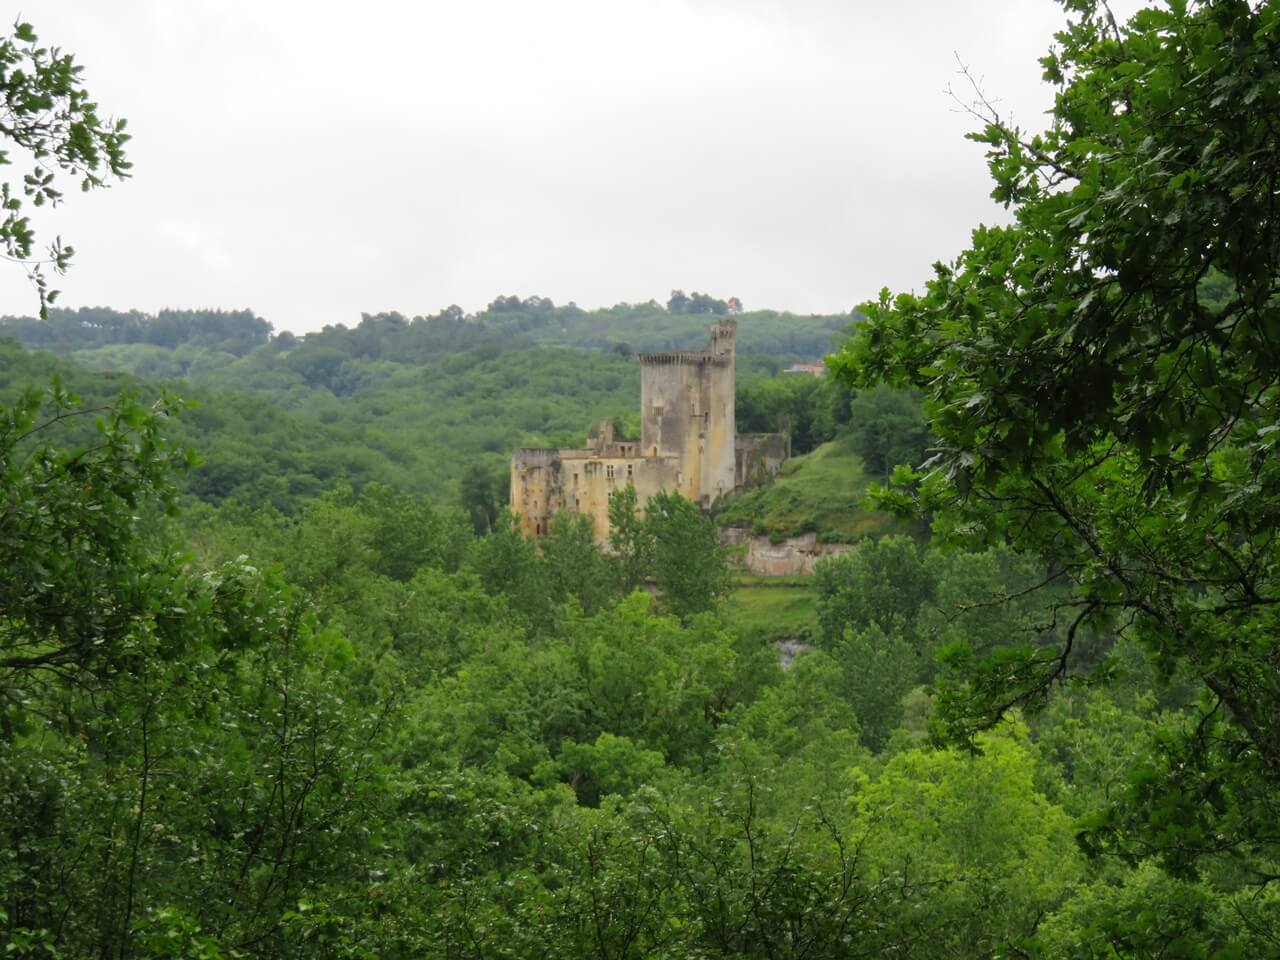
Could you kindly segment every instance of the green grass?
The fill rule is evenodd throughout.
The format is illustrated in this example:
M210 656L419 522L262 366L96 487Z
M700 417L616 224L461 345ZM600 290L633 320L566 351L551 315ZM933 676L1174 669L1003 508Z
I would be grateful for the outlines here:
M886 513L865 509L862 504L868 484L861 459L853 452L849 437L838 437L806 455L788 460L772 483L753 490L731 501L716 517L720 525L748 527L756 534L778 539L815 531L824 542L854 542L868 536L877 536L906 529Z
M811 577L763 577L744 575L739 578L737 587L726 602L729 619L740 632L757 636L763 640L772 641L788 639L808 640L817 634L818 626L815 603L817 594Z

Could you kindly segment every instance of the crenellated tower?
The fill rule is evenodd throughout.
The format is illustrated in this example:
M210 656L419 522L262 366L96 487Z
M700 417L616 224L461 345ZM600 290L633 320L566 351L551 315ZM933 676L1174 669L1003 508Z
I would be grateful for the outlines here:
M715 323L705 350L641 354L641 449L644 456L676 458L680 466L676 490L705 507L735 490L735 414L734 393L736 321L730 318Z

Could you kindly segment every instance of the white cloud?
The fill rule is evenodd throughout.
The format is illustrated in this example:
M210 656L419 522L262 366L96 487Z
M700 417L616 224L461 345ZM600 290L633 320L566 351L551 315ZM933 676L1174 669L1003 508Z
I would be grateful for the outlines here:
M205 223L171 221L160 224L160 233L190 251L206 269L216 271L228 271L234 266L234 261L225 244L227 230L224 225Z

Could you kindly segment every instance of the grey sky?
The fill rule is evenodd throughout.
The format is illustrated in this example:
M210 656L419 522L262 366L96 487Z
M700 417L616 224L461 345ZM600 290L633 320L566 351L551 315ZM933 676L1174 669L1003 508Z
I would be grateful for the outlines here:
M43 239L59 233L78 250L74 268L59 284L65 306L252 308L282 329L301 331L359 319L360 311L432 312L451 303L477 310L498 294L541 295L586 306L665 298L673 287L739 297L746 306L821 312L845 310L882 287L919 287L935 259L949 259L964 245L972 225L1002 217L990 199L981 147L962 139L973 124L945 95L960 54L1019 123L1035 127L1051 97L1036 64L1064 17L1050 0L918 0L908 3L819 0L494 0L338 3L267 0L41 0L23 11L43 40L74 52L101 107L129 119L134 178L105 192L79 195L36 223ZM31 313L36 301L19 268L0 270L0 313Z

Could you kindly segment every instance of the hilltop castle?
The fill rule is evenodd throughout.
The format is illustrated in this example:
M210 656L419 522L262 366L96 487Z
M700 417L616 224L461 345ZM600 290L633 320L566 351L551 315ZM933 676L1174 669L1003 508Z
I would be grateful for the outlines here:
M633 483L641 504L660 489L677 492L705 509L763 475L775 474L790 451L787 439L779 434L737 435L735 421L735 320L726 318L712 325L709 343L703 351L641 354L641 436L639 440L614 440L611 420L604 421L584 449L519 448L512 455L510 507L526 535L544 535L555 512L566 509L590 516L598 540L606 539L609 530L608 505L614 491Z

